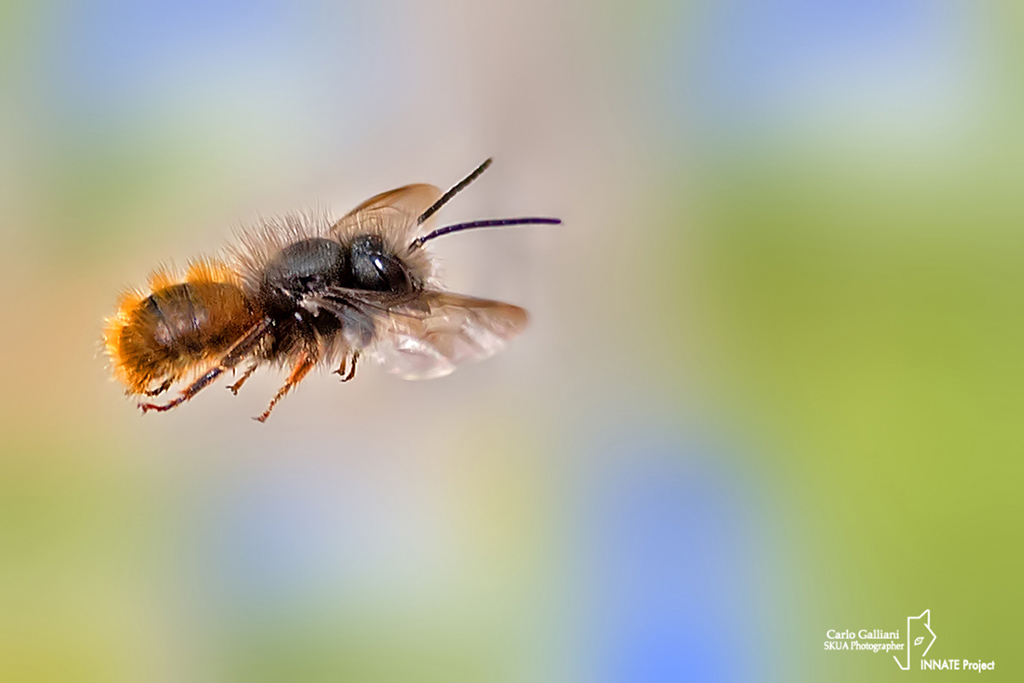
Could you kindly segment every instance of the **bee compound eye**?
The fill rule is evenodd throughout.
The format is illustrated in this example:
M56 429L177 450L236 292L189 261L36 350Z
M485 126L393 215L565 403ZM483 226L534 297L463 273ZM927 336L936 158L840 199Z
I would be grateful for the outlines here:
M385 291L400 292L408 289L408 278L404 265L396 256L388 251L380 237L372 235L364 235L355 239L351 248L351 267L353 284L356 288L375 291Z

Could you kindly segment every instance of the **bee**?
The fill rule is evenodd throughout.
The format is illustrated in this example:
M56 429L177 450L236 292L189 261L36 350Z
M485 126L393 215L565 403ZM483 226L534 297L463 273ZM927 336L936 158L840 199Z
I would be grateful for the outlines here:
M460 366L492 357L527 326L527 311L511 304L456 294L441 289L425 244L443 235L479 228L562 222L553 218L523 218L480 220L428 230L433 215L491 165L490 158L447 192L428 184L409 185L373 196L335 222L322 215L294 215L272 220L241 235L239 242L220 257L192 260L183 275L162 268L150 275L148 291L128 291L121 296L116 313L106 320L104 340L114 377L125 386L127 395L146 397L137 405L143 411L167 411L191 399L225 373L245 366L239 378L228 387L235 395L258 368L267 365L289 368L288 377L257 420L264 423L280 400L298 385L315 366L335 367L343 382L353 379L360 356L371 355L390 372L409 380L443 377ZM149 401L187 380L174 397L162 403Z

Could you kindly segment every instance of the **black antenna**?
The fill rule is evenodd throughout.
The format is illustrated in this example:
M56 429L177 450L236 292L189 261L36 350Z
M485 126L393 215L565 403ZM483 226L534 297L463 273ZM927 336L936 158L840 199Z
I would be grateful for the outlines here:
M493 158L488 158L466 177L449 190L432 205L419 216L417 220L417 225L421 225L457 194L482 174L491 164Z
M497 219L481 220L442 227L414 240L410 243L409 248L414 249L420 247L425 242L447 234L478 228L523 225L550 224L562 224L561 219L551 218L529 217L527 218Z
M433 231L412 241L408 249L414 249L422 246L425 242L450 233L477 228L537 224L560 224L562 220L551 218L529 218L480 220L443 227ZM432 216L458 193L479 177L491 164L494 159L488 158L467 176L445 193L432 205L417 218L417 225L421 225Z

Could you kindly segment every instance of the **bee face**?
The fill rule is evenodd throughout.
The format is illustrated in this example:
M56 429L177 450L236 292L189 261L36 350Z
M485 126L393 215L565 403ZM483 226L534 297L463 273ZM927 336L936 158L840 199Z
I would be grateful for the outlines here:
M516 306L443 292L431 284L432 265L422 246L438 236L471 228L561 222L556 219L531 218L484 221L449 226L421 236L421 228L436 211L488 167L490 159L445 194L429 185L411 185L374 196L334 223L293 216L244 236L231 261L197 260L182 279L158 271L151 279L149 295L135 292L123 295L118 312L106 322L106 346L116 376L131 394L158 395L191 375L195 378L166 404L140 403L143 412L168 410L191 398L225 372L243 363L249 364L239 380L229 387L235 393L255 370L267 363L291 365L290 375L258 420L265 421L276 403L315 367L340 361L338 373L351 380L359 354L369 351L390 371L410 380L443 376L461 365L491 357L526 326L526 312Z
M409 291L410 283L406 270L407 266L394 254L389 252L382 238L378 235L369 234L356 237L351 246L351 287L358 289L371 291L390 292L399 295Z

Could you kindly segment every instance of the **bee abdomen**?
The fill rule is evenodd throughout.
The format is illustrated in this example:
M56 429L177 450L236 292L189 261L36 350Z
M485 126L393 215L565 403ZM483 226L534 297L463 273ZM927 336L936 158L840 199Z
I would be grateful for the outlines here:
M201 363L225 351L244 334L254 321L254 315L242 289L234 283L213 281L190 281L167 285L155 278L154 291L144 298L140 295L126 297L115 317L109 321L106 336L107 349L113 363L115 374L126 386L130 393L143 393L155 382L163 380L177 380Z

